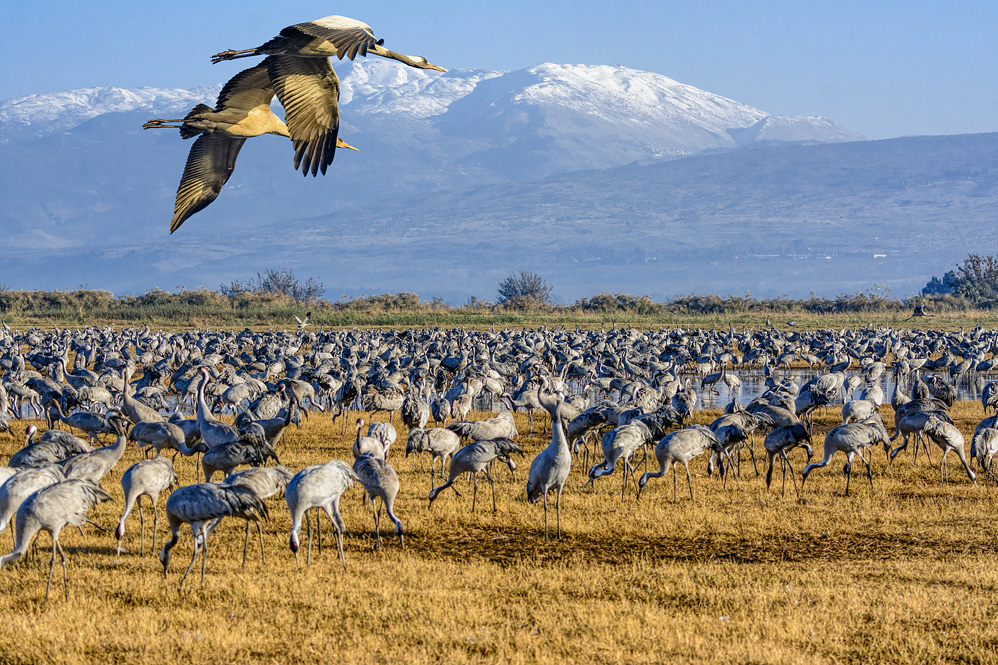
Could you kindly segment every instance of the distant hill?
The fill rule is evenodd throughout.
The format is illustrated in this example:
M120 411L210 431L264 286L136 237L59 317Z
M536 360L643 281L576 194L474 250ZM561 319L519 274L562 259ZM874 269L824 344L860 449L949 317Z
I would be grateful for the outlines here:
M339 151L329 175L313 179L292 171L287 139L267 136L251 140L242 151L235 174L215 203L191 219L172 237L167 234L174 196L189 145L172 132L140 129L149 117L179 117L196 102L212 102L217 90L91 89L0 102L0 218L8 238L0 252L12 286L62 288L85 284L121 292L217 284L272 267L293 267L298 274L321 277L331 295L408 290L461 302L469 295L493 298L497 281L511 270L529 267L547 277L561 298L569 300L607 290L666 297L691 292L806 295L811 289L826 295L884 284L906 293L974 251L991 251L988 232L996 219L996 134L868 141L825 118L775 116L655 74L618 67L544 64L514 72L458 71L440 75L370 60L341 68L342 136L362 152Z

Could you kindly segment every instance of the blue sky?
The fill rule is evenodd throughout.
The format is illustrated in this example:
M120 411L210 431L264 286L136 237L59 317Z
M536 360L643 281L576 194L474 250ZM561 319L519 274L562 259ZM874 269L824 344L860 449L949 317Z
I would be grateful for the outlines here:
M519 69L541 62L615 64L652 71L776 114L824 115L870 138L998 131L998 52L994 42L998 29L998 3L980 1L916 2L820 2L652 1L578 2L512 0L484 3L449 0L423 0L415 3L343 0L333 3L306 0L293 3L215 0L203 3L92 2L39 0L5 5L0 29L5 67L0 80L0 99L91 86L191 87L224 81L230 71L209 64L209 54L228 48L248 48L264 42L287 25L336 13L367 21L393 50L424 56L445 68Z

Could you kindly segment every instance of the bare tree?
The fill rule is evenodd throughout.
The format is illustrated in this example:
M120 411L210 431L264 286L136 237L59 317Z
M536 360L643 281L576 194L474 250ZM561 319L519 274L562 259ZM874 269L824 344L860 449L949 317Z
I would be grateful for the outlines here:
M500 281L498 288L497 303L501 305L513 307L527 307L532 305L549 304L551 300L552 287L539 275L531 271L521 271L517 273L511 273L504 280Z
M229 297L246 292L262 295L267 294L276 294L288 296L297 303L307 303L318 299L325 291L325 284L311 276L304 282L294 275L293 270L285 270L281 271L268 269L262 274L258 272L255 279L251 278L245 282L234 281L227 285L221 285L219 291Z

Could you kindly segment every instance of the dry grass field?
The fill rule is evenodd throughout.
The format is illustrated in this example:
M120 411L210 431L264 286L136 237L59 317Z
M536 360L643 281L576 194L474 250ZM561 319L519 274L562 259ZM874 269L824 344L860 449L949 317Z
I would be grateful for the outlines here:
M497 472L498 513L493 514L487 482L480 482L477 512L471 513L471 488L460 480L461 498L448 490L428 509L429 459L404 458L404 427L389 456L403 482L397 510L408 531L404 552L383 519L384 549L373 551L373 520L358 484L343 497L347 570L339 564L327 520L322 553L313 552L312 566L297 568L287 544L291 519L283 500L271 499L271 518L263 525L267 560L262 565L254 537L245 568L240 565L244 523L227 519L212 536L203 584L195 567L182 590L177 585L193 550L189 531L185 529L166 580L157 556L149 554L138 556L138 515L129 518L125 553L116 557L113 530L122 509L121 472L141 456L132 446L105 486L116 498L92 511L90 518L110 531L65 529L61 539L69 557L69 601L64 600L58 565L49 602L42 600L50 560L49 537L41 535L38 554L0 570L0 601L5 627L0 636L1 663L46 663L467 662L660 662L769 663L998 662L997 489L971 484L952 455L949 485L941 485L938 467L904 452L889 468L883 450L873 451L874 495L857 462L849 497L843 495L842 457L812 474L798 501L789 480L782 496L778 469L772 492L744 458L739 489L707 475L705 458L693 461L693 502L680 475L679 503L673 504L671 476L650 481L638 502L633 483L621 499L620 470L587 488L581 460L576 460L563 500L563 541L544 542L542 508L525 501L526 472L531 458L549 441L549 435L521 436L526 455L514 481L504 467ZM353 431L342 432L325 415L315 414L301 429L288 432L277 452L291 469L350 455ZM953 411L967 439L982 415L980 404L962 403ZM825 432L839 421L836 407L817 420L816 456ZM176 459L182 483L194 482L194 459ZM15 436L1 435L0 460L22 445ZM799 474L805 456L799 449L790 456ZM10 536L2 533L0 551L10 551ZM161 546L168 528L162 519L157 545ZM698 421L709 422L717 413L699 412ZM526 415L518 414L518 427L526 433ZM882 409L891 429L890 407Z

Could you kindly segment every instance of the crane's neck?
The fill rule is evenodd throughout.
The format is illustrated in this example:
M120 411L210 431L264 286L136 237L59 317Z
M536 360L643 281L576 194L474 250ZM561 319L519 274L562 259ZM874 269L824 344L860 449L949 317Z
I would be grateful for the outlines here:
M368 49L368 53L372 53L387 58L396 60L413 67L420 68L425 68L423 62L419 59L387 49L380 45L376 45Z
M210 410L205 400L205 388L207 381L207 375L203 372L198 387L198 392L197 417L199 421L199 424L213 419L213 415Z
M127 442L127 437L123 434L119 434L114 443L107 447L116 457L116 460L121 458L126 448Z
M30 544L40 529L37 521L31 520L32 523L24 528L18 528L16 535L16 545L14 550L10 553L0 557L0 567L7 563L15 562L23 556L27 551Z

